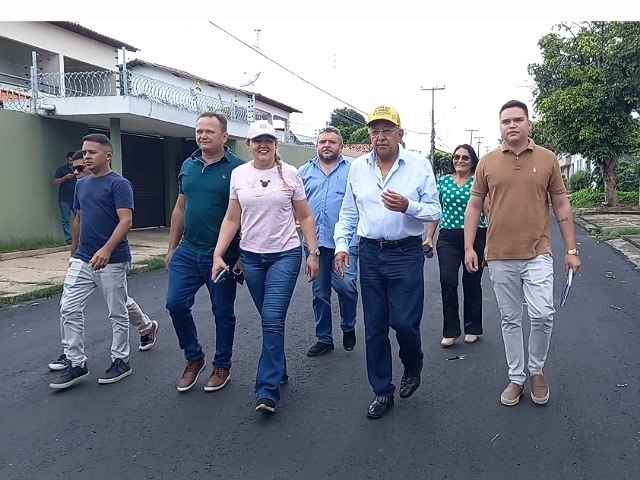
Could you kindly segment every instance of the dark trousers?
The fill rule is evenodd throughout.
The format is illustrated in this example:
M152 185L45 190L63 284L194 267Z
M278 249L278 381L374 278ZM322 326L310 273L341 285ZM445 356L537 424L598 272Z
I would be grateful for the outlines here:
M436 247L439 265L443 310L443 337L453 338L461 336L459 310L458 287L459 271L462 266L463 304L464 332L468 334L481 335L483 331L482 326L482 290L481 285L483 256L486 242L486 228L478 228L474 244L474 249L478 257L479 268L477 272L469 273L464 266L464 229L440 229Z
M359 245L359 257L360 279L365 331L366 359L368 378L375 395L394 395L395 387L392 381L392 366L391 347L389 339L389 328L394 328L399 348L399 356L404 366L410 368L418 365L422 360L420 325L423 310L424 292L423 255L420 237L409 237L396 245L383 243L373 240L362 238Z

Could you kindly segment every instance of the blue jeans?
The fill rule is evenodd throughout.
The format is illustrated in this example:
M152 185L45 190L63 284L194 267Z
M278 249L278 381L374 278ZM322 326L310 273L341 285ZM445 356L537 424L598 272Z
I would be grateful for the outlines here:
M284 332L286 315L300 270L302 258L302 250L300 246L290 250L276 253L260 254L241 250L241 257L246 283L252 298L261 318L263 339L262 350L258 366L255 387L256 398L268 398L278 403L280 399L280 384L286 377L286 360L284 348Z
M356 285L358 254L356 245L349 250L350 267L344 270L344 278L340 277L335 269L334 262L335 249L320 247L319 266L318 275L312 284L313 298L313 307L316 325L316 336L319 341L326 344L333 344L332 331L331 296L332 287L337 293L341 318L341 328L343 332L354 331L356 323L356 312L358 296Z
M424 259L420 237L409 237L411 240L401 246L389 248L381 245L376 241L362 238L359 245L359 257L360 279L364 318L367 372L374 394L392 396L396 390L392 380L392 367L391 348L388 334L390 326L395 330L399 348L399 356L406 369L417 366L422 360L420 328L424 297L424 282L423 267Z
M209 291L216 328L216 351L213 362L215 366L230 369L235 329L234 305L236 294L236 282L230 279L214 284L211 278L212 264L212 255L201 255L180 244L174 251L169 264L169 274L166 301L166 307L169 311L179 342L180 348L184 350L186 361L199 361L204 359L204 354L197 338L197 331L191 311L197 291L205 284ZM229 265L233 265L238 258L225 258Z
M72 237L70 220L72 209L72 203L64 201L58 201L61 218L61 224L66 243L71 243Z

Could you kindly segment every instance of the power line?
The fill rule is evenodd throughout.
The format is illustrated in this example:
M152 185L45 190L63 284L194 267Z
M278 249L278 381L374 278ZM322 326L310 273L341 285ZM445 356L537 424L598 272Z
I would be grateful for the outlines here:
M324 89L307 80L291 70L277 61L271 58L254 46L247 43L235 35L209 20L208 23L217 28L234 39L272 63L294 76L305 83L345 105L351 108L355 111L362 114L366 117L367 112L352 105L348 102L336 96ZM353 122L364 126L367 124L352 118L351 118L339 112L336 112ZM402 129L406 132L423 135L427 135L428 133L404 128ZM258 35L261 30L256 29L254 30Z
M209 20L208 23L215 27L244 45L270 62L276 65L305 83L338 101L365 115L367 115L365 111L354 106L342 99L334 95L322 88L307 80L262 52L255 47L249 44L220 26Z

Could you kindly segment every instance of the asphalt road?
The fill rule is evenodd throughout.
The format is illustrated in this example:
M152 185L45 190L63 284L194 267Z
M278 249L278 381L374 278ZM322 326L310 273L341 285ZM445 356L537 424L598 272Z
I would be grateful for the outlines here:
M98 385L96 379L109 365L110 331L100 297L95 293L87 309L86 347L91 375L83 384L59 393L50 389L46 364L59 354L58 297L0 311L0 347L5 384L0 391L0 480L36 479L303 479L500 479L640 479L639 294L640 272L616 251L577 228L583 265L566 307L558 311L546 371L552 395L548 406L534 406L526 390L521 403L514 407L502 407L498 396L508 381L495 299L486 272L484 284L485 335L476 344L440 349L441 311L436 257L427 261L427 292L422 328L425 363L422 387L408 400L398 400L389 415L376 421L365 418L366 409L373 397L366 375L361 311L357 322L358 343L354 352L336 351L314 359L305 356L306 349L314 342L310 287L301 276L288 316L286 343L290 383L283 388L283 401L273 417L254 412L253 383L262 340L257 315L245 286L240 288L236 308L238 317L232 378L226 389L208 394L201 389L210 371L210 364L193 391L181 394L174 388L185 364L164 305L167 272L157 271L130 278L130 291L145 311L161 324L159 341L152 350L139 353L137 335L132 333L131 376L113 385ZM194 309L200 336L210 361L213 356L213 322L204 290L200 291ZM556 259L556 299L560 296L564 279L560 254ZM399 385L402 369L393 339L395 381ZM554 250L563 250L554 220ZM446 360L457 355L466 355L464 359Z

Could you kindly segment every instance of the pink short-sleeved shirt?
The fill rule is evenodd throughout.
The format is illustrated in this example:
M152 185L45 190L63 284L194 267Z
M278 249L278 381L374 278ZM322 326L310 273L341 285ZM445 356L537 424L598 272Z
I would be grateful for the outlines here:
M295 213L291 201L305 200L306 196L300 175L295 167L282 162L282 175L287 184L285 186L276 166L268 170L257 169L253 166L253 162L248 162L232 170L230 182L230 199L239 201L242 210L241 217L241 231L240 248L253 253L274 253L286 251L301 245L300 239L296 227Z

